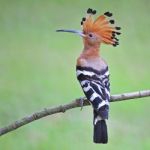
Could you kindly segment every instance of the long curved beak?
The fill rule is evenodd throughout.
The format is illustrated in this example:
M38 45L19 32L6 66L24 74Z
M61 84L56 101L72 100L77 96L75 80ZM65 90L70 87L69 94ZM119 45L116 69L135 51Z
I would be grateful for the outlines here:
M74 33L80 35L81 37L85 37L85 33L84 35L83 32L78 30L72 30L62 29L58 29L60 30L56 30L56 32L65 32Z

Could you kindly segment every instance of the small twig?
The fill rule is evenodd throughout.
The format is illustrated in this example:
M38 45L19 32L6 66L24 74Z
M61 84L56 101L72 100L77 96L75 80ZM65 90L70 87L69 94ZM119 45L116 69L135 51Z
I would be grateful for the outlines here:
M0 128L0 136L1 136L7 133L17 129L18 128L29 123L44 117L50 115L67 111L68 110L73 108L80 107L80 101L83 100L84 100L84 106L89 105L90 105L88 101L85 97L81 97L67 104L58 106L57 107L49 108L45 108L42 110L34 113L19 120L14 122L9 125L2 128ZM150 96L150 90L145 90L143 91L135 92L120 94L116 95L112 95L110 101L111 102L121 101L126 100L139 98L146 97Z

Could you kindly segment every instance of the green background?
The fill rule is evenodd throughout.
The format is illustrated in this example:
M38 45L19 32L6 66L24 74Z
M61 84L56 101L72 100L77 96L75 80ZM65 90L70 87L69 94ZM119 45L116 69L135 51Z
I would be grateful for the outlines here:
M101 55L107 60L110 70L111 90L111 94L121 93L141 90L150 88L149 80L150 75L150 1L148 0L89 0L40 0L0 0L0 128L20 118L45 107L53 106L70 102L70 101L83 95L82 91L76 79L75 69L76 59L80 53L83 47L81 38L72 34L62 33L56 33L55 30L60 28L73 29L80 29L80 23L81 19L85 14L86 9L90 7L96 9L100 15L106 11L113 12L117 25L122 27L122 34L120 37L120 45L116 48L106 45L102 45L101 50ZM150 105L149 98L144 98L139 100L111 103L110 116L108 123L109 133L109 143L106 145L97 145L92 142L93 131L92 118L92 107L85 107L81 112L79 108L68 111L64 114L58 114L41 119L10 133L0 137L0 150L57 150L61 149L66 150L89 150L93 149L120 150L150 150Z

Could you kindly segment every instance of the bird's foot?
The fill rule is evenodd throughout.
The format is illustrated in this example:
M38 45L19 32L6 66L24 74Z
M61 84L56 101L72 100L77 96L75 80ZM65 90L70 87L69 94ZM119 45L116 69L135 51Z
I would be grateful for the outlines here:
M82 110L84 105L84 101L85 101L82 97L79 101L79 102L81 109L79 110Z

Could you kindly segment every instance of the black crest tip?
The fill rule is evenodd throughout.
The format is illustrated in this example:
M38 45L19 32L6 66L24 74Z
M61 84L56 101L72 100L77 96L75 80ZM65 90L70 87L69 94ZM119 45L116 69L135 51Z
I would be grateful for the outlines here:
M115 40L118 41L120 40L114 37Z
M112 24L114 24L116 22L113 20L108 21Z
M113 46L116 47L117 46L114 42Z
M115 26L116 30L121 30L121 27L116 27Z
M118 32L114 32L118 35L122 34L119 32Z
M105 12L104 15L108 17L111 17L113 14L109 12Z
M85 21L87 19L84 17L83 16L82 21Z
M119 45L119 42L117 41L114 43L117 45Z
M90 8L88 8L87 13L90 14L92 13L92 9Z
M92 13L94 16L96 14L96 10L93 10Z
M116 41L112 44L115 48L118 44L119 46L119 42L117 41Z
M112 31L112 37L115 38L115 33L117 32Z

